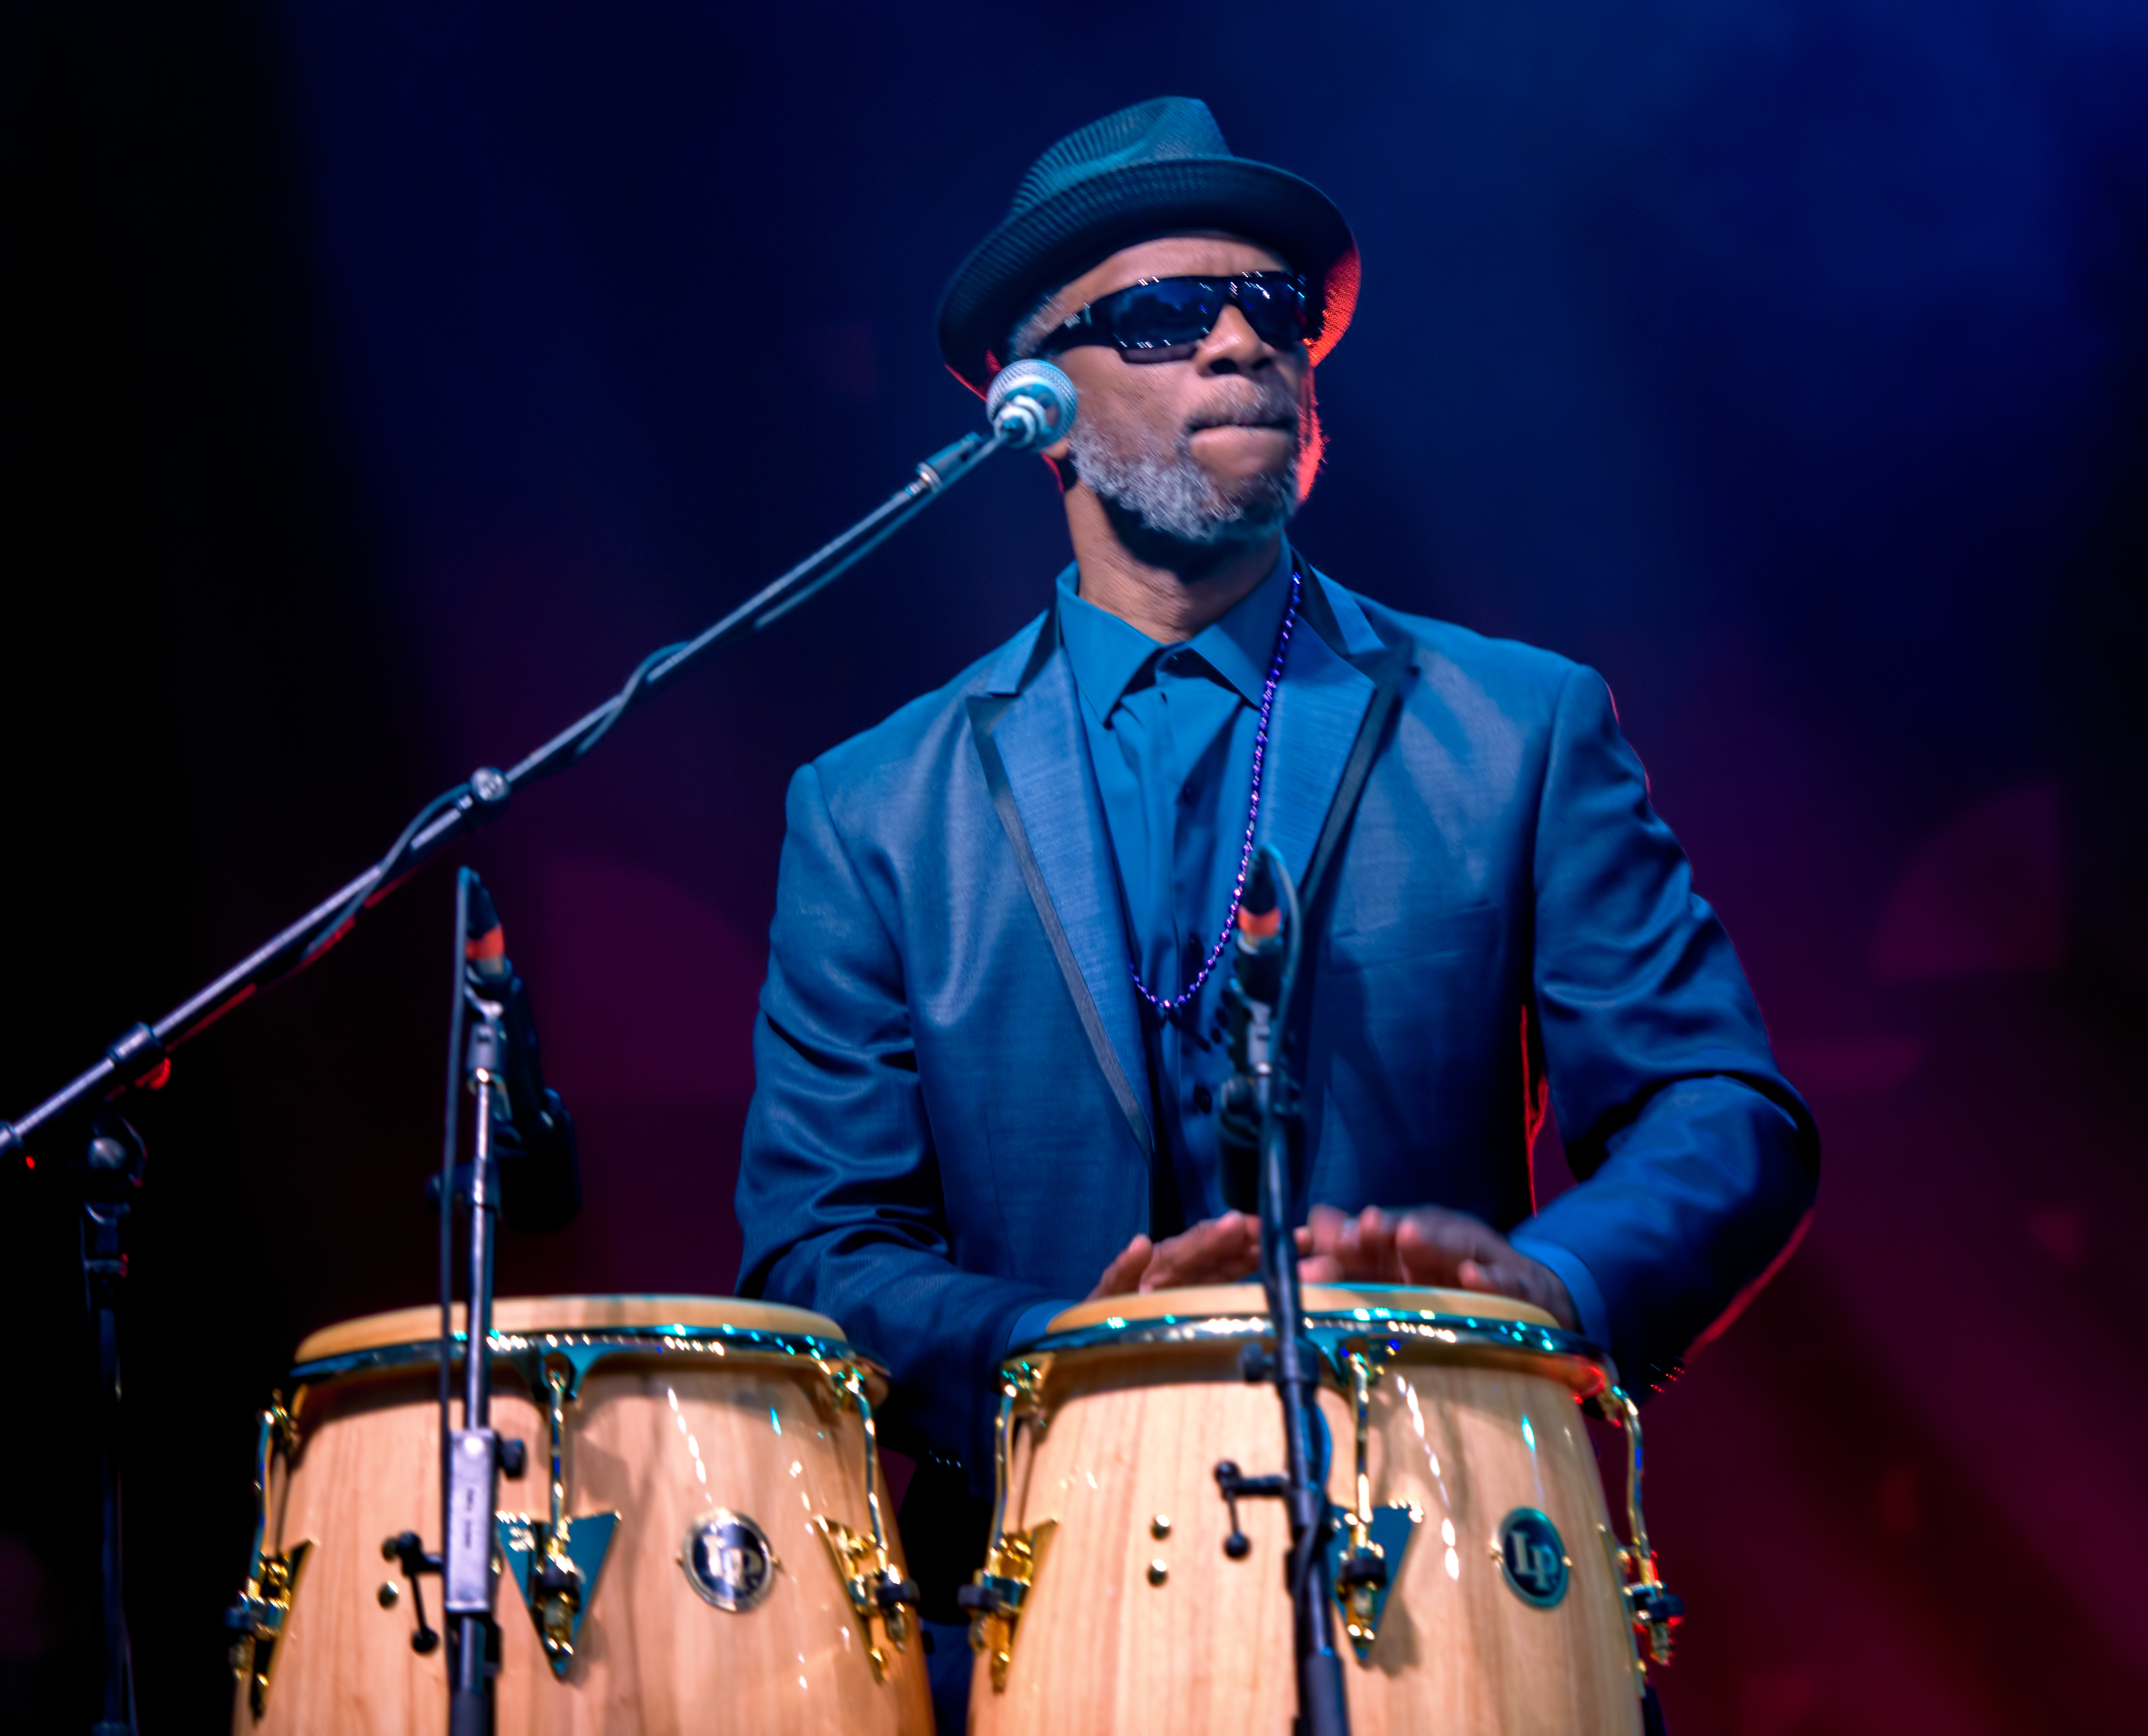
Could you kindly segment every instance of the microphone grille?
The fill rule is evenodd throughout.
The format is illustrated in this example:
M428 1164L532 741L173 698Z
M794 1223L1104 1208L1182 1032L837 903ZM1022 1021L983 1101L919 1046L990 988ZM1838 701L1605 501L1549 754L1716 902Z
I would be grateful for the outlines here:
M1077 418L1077 394L1072 382L1062 370L1046 360L1031 359L1013 363L996 375L987 393L987 418L1004 444L1014 449L1028 449L1052 444L1071 432Z

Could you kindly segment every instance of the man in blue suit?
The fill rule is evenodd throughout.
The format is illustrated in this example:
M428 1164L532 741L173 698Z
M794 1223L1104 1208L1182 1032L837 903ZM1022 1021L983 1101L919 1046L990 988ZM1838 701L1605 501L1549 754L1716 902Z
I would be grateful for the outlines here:
M825 1311L891 1369L885 1438L921 1458L903 1528L931 1614L945 1619L984 1542L971 1496L991 1487L991 1372L1007 1350L1082 1297L1250 1275L1256 1230L1222 1203L1213 1105L1230 1069L1219 1023L1224 954L1250 850L1272 842L1307 891L1307 984L1300 991L1307 1275L1455 1285L1527 1298L1613 1352L1631 1385L1659 1385L1784 1251L1814 1198L1818 1146L1807 1110L1779 1071L1732 946L1661 821L1598 676L1555 655L1387 609L1315 571L1283 533L1318 464L1312 374L1349 324L1359 259L1340 213L1303 180L1231 155L1205 106L1169 98L1117 113L1055 145L1029 172L1008 218L956 273L940 310L942 353L974 388L1016 355L1050 355L1079 388L1077 428L1054 449L1075 556L1044 614L979 665L798 772L792 787L737 1205L746 1238L741 1289ZM1529 1152L1548 1103L1579 1185L1535 1211Z

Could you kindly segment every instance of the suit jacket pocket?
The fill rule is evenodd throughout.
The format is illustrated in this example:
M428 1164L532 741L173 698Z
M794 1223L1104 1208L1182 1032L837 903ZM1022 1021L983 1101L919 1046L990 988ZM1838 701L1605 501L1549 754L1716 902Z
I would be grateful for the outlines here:
M1369 924L1338 920L1327 936L1327 968L1339 972L1365 970L1386 963L1433 956L1485 951L1493 947L1498 932L1502 913L1491 905L1395 911Z

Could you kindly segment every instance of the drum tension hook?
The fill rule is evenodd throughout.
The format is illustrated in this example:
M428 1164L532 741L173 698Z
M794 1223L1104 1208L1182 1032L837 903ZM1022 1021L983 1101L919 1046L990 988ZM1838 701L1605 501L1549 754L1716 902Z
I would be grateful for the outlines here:
M823 1515L816 1521L865 1638L867 1658L876 1683L884 1680L887 1658L875 1638L874 1623L898 1653L905 1650L921 1598L918 1587L895 1563L882 1515L879 1491L876 1424L863 1369L852 1362L822 1363L838 1404L852 1407L860 1416L863 1448L863 1478L871 1536L861 1536L846 1525Z
M1239 1498L1286 1498L1288 1493L1287 1479L1281 1475L1247 1477L1236 1462L1226 1460L1216 1464L1213 1473L1222 1495L1229 1507L1231 1529L1223 1543L1224 1553L1232 1560L1243 1560L1250 1552L1251 1542L1241 1528L1237 1504Z
M564 1680L573 1662L580 1628L621 1516L618 1512L570 1517L565 1511L565 1408L593 1361L578 1361L572 1352L546 1355L539 1366L546 1400L550 1465L548 1518L499 1513L495 1523L500 1553L532 1616L547 1663L555 1678ZM519 1475L522 1442L514 1441L518 1462L509 1475Z
M236 1678L247 1687L256 1720L264 1715L277 1653L313 1543L303 1539L277 1553L269 1548L271 1483L277 1453L296 1448L297 1427L278 1392L258 1414L255 1485L256 1515L251 1563L234 1605L225 1613L225 1625L235 1634L228 1656Z
M1009 1530L1006 1525L1014 1441L1020 1419L1027 1418L1039 1432L1046 1427L1041 1399L1050 1360L1023 1358L1001 1367L995 1448L995 1495L990 1536L984 1563L970 1584L958 1590L957 1603L970 1618L970 1644L973 1652L987 1659L994 1693L1006 1691L1016 1633L1058 1521L1044 1518L1026 1530Z
M1599 1414L1605 1415L1625 1433L1628 1446L1627 1495L1629 1543L1620 1547L1606 1530L1607 1544L1621 1571L1621 1592L1636 1639L1645 1639L1652 1660L1666 1667L1673 1657L1674 1630L1684 1619L1684 1601L1663 1584L1643 1513L1642 1496L1644 1458L1639 1415L1636 1402L1623 1387L1613 1383L1594 1397Z
M1349 1377L1353 1416L1355 1456L1355 1503L1348 1509L1328 1503L1329 1572L1333 1591L1348 1636L1361 1664L1369 1664L1390 1588L1398 1578L1423 1512L1413 1504L1400 1503L1377 1508L1373 1504L1368 1454L1371 1401L1380 1358L1372 1346L1347 1341L1341 1347L1341 1366Z
M1629 1587L1626 1594L1635 1625L1646 1634L1653 1661L1667 1666L1673 1653L1672 1630L1684 1620L1684 1608L1682 1598L1664 1588L1659 1580L1648 1579Z
M409 1583L417 1626L410 1642L413 1651L422 1655L431 1653L439 1644L440 1635L428 1623L420 1583L420 1575L438 1574L443 1570L440 1555L426 1552L418 1533L407 1531L386 1538L380 1547L383 1559L398 1563L404 1577Z

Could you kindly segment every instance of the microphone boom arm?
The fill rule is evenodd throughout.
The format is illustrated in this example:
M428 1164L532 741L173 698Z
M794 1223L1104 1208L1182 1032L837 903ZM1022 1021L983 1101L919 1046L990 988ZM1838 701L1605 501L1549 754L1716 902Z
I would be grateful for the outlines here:
M622 717L710 650L764 628L841 574L996 451L1044 447L1071 431L1078 404L1072 383L1049 364L1026 360L1001 372L986 401L991 434L970 434L919 464L911 480L856 524L755 594L693 640L658 649L638 665L616 695L504 773L486 765L422 807L379 860L154 1024L136 1023L107 1047L100 1061L13 1123L0 1120L0 1157L29 1157L28 1139L41 1127L57 1133L83 1110L88 1149L73 1167L83 1191L85 1294L97 1331L103 1483L101 1732L129 1733L136 1728L131 1664L120 1575L118 1454L120 1385L116 1292L127 1268L119 1227L129 1208L121 1197L140 1182L140 1144L115 1114L94 1102L136 1086L158 1089L169 1078L170 1051L274 981L306 968L347 934L364 911L381 901L454 837L498 817L516 788L579 763ZM460 1616L458 1691L451 1700L451 1725L459 1734L490 1727L479 1639L487 1624L470 1611L489 1611L482 1537L469 1548L449 1548L444 1537L443 1562L452 1573L475 1561L461 1589L444 1578L449 1618ZM484 1342L489 1278L491 1063L478 1067L477 1141L472 1165L472 1296L469 1343ZM443 1292L451 1289L449 1252L463 1016L458 996L441 1190ZM489 1358L469 1355L464 1435L484 1449L485 1477L496 1463L486 1422ZM467 936L470 877L458 884L458 988ZM444 1302L440 1372L444 1414L451 1323ZM454 1486L449 1454L441 1466L444 1496Z
M18 1119L0 1121L0 1158L25 1156L31 1135L99 1096L114 1097L136 1085L158 1088L169 1075L169 1053L269 985L309 966L348 934L359 918L458 835L475 830L499 815L515 790L576 765L625 716L711 649L760 631L831 583L997 451L1038 445L1066 432L1073 419L1072 389L1066 384L1056 416L1040 420L1036 391L1021 392L1026 379L1011 392L993 394L991 434L969 434L918 464L912 479L851 528L759 590L693 639L661 647L638 665L618 693L503 773L487 765L422 806L383 858L153 1023L136 1023L106 1047L101 1060Z

